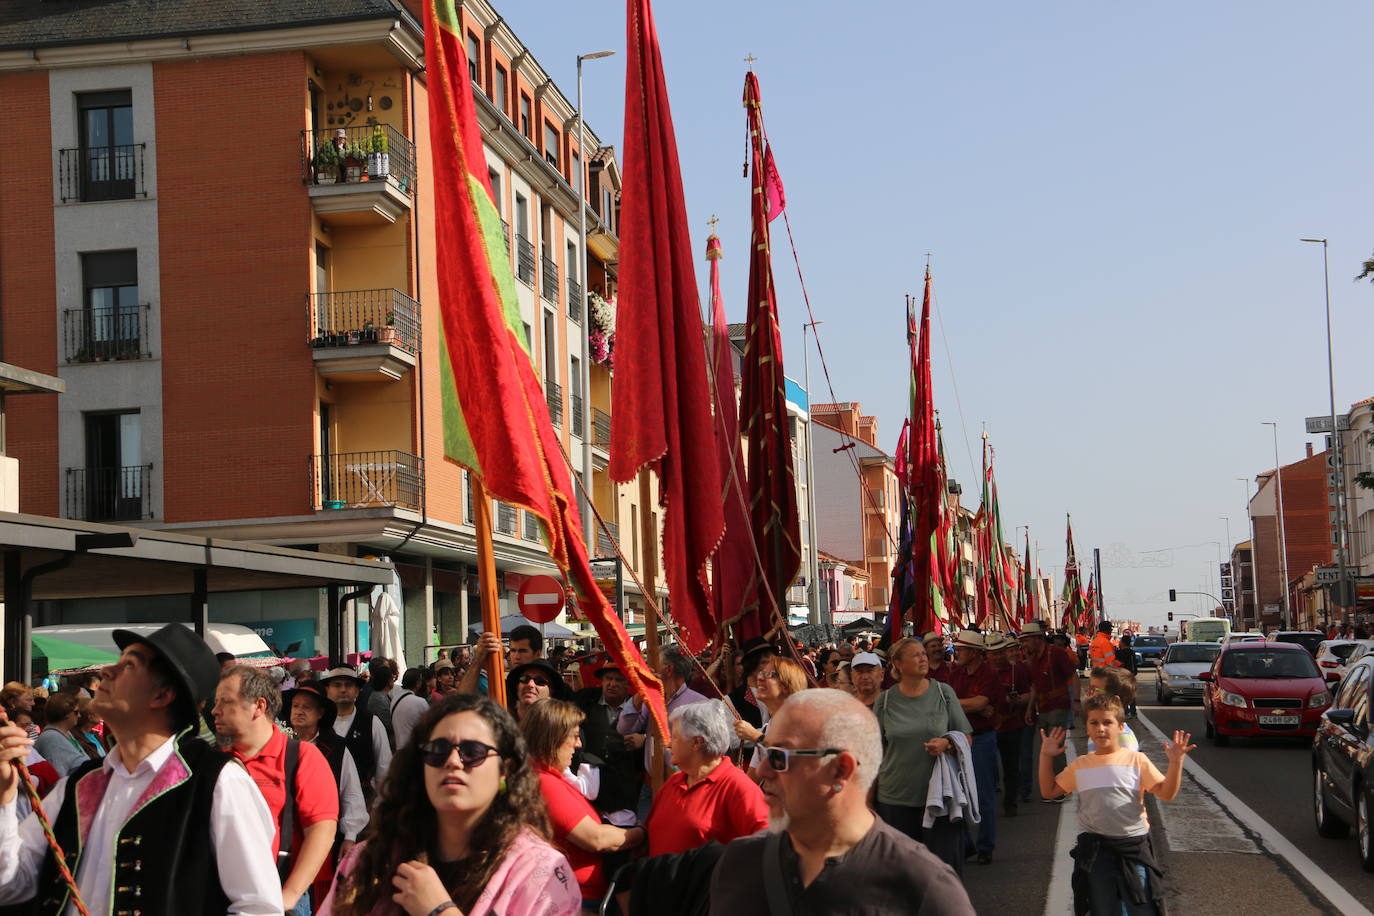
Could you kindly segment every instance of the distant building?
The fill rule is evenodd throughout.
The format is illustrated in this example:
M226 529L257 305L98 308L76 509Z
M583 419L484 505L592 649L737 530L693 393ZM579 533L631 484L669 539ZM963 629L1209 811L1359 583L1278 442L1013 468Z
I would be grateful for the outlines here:
M1282 467L1283 532L1286 542L1288 582L1283 582L1280 554L1280 528L1278 520L1278 475L1272 469L1257 475L1258 489L1249 502L1252 527L1252 561L1255 600L1261 627L1266 629L1280 626L1283 597L1287 591L1290 607L1296 607L1294 585L1315 567L1332 563L1334 556L1334 519L1328 503L1326 452L1314 453L1309 442L1305 458ZM1295 615L1291 623L1300 623Z

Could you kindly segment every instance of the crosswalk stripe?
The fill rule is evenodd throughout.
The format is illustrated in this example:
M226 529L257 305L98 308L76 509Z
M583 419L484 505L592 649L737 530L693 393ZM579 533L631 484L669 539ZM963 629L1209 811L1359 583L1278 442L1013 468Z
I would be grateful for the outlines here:
M1074 910L1071 879L1074 862L1069 854L1077 841L1077 796L1059 805L1060 811L1055 842L1055 851L1044 912L1044 916L1072 916ZM1065 740L1066 761L1071 764L1078 756L1072 740ZM1039 762L1038 757L1034 763L1038 770Z

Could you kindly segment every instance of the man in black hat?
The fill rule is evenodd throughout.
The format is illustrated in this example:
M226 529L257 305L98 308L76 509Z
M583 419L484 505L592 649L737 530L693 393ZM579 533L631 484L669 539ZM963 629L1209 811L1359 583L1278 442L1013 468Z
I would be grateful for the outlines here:
M242 765L193 736L199 707L215 691L219 667L210 648L185 625L171 624L147 636L116 629L112 636L122 652L117 662L105 668L91 705L119 740L103 761L91 761L58 783L43 803L81 895L93 913L137 912L149 916L194 913L283 914L281 887L272 855L275 827L263 797ZM36 899L32 913L57 916L68 911L69 895L35 814L17 824L15 806L19 775L13 761L23 759L31 743L21 728L0 726L0 904Z

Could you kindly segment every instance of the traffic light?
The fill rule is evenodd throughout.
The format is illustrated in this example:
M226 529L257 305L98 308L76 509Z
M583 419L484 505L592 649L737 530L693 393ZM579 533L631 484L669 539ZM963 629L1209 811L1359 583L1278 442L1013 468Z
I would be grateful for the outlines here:
M1176 602L1177 598L1177 593L1175 589L1169 589L1169 602Z
M1172 622L1174 619L1174 613L1171 611L1167 613L1167 617L1168 621Z

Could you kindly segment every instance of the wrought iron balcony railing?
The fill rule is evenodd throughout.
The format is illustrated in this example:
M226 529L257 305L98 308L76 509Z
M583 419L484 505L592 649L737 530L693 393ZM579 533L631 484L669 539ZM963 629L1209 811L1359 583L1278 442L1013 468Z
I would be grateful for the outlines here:
M71 148L59 150L59 190L62 203L107 201L139 198L147 196L144 172L145 143L127 145Z
M581 324L584 307L584 294L580 282L569 277L567 281L568 315L571 320Z
M580 438L584 436L585 426L585 420L582 395L576 393L572 393L569 398L570 402L571 418L571 433Z
M371 344L388 343L417 354L420 346L420 306L417 301L395 289L373 289L307 294L307 303L315 335L310 342L313 348L339 347L354 344Z
M555 381L547 379L545 383L546 397L552 423L557 427L561 427L563 423L563 398L561 386Z
M418 511L422 506L424 489L424 461L416 456L396 450L373 451L323 454L311 456L311 468L314 506L318 509L338 509L394 506Z
M609 414L598 408L592 408L593 444L598 447L608 449L610 445L611 431L611 422Z
M559 279L557 264L545 254L541 258L541 293L543 298L551 302L557 302Z
M535 265L535 259L531 242L522 235L517 235L517 277L526 284L533 284Z
M616 557L616 546L619 538L618 527L617 523L605 522L603 527L599 524L596 530L596 552L599 557Z
M318 185L355 184L371 181L387 181L403 192L413 195L416 181L415 143L390 125L376 124L301 132L301 166L303 183Z
M66 509L68 518L97 522L131 521L151 518L150 486L152 465L94 468L66 468Z
M106 361L151 359L148 324L151 305L145 303L136 305L64 310L63 315L64 360L68 363L84 363Z

